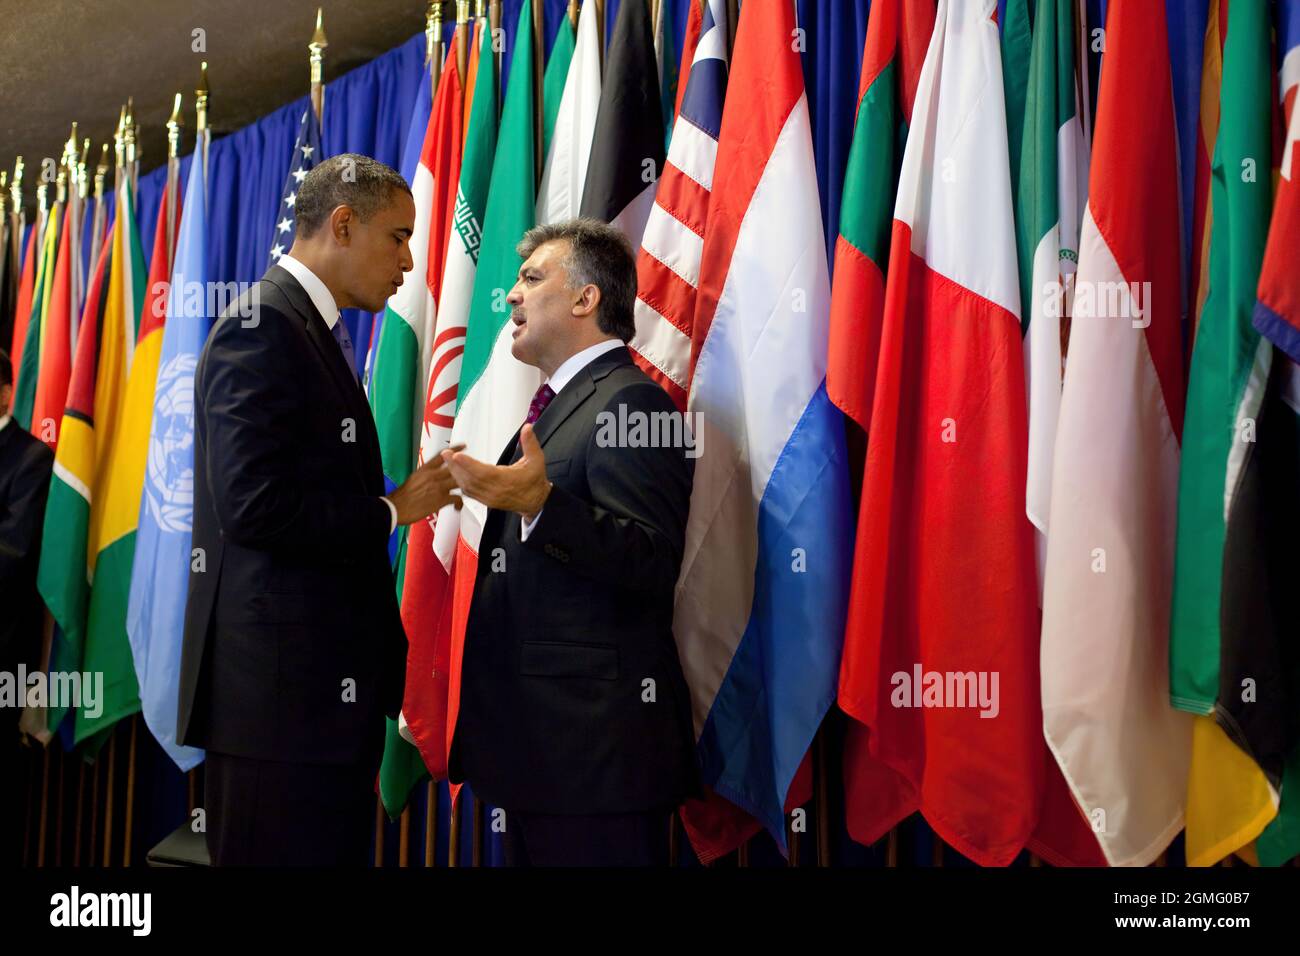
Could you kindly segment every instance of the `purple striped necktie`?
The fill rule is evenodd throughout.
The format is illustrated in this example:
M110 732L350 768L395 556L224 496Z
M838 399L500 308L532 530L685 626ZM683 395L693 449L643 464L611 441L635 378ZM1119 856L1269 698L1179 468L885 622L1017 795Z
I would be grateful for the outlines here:
M555 393L548 384L543 384L536 392L530 404L525 423L534 425L546 408L555 397Z

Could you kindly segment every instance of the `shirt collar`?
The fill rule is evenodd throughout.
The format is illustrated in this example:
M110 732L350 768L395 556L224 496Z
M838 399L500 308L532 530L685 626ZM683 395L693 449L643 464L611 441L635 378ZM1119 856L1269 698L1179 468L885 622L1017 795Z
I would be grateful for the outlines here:
M13 417L9 414L6 414L0 417L0 432L2 432L9 424Z
M331 293L320 278L299 260L288 254L283 254L276 263L286 269L300 284L307 293L313 304L324 320L331 332L339 319L339 309Z
M598 357L617 348L623 347L625 343L620 339L614 338L604 340L573 355L560 365L546 383L556 395L584 368Z

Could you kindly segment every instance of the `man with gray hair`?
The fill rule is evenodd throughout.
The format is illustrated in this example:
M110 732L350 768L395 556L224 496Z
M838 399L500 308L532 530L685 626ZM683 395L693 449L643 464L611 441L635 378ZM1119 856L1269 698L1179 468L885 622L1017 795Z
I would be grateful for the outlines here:
M678 414L667 394L635 365L625 344L634 333L636 262L623 234L602 222L582 219L530 229L517 248L523 262L510 295L514 358L540 369L546 377L519 432L492 466L453 448L442 453L462 493L489 506L464 645L459 711L450 757L450 778L469 782L477 796L505 810L506 861L516 865L646 865L666 862L671 812L699 787L690 704L672 633L673 595L683 553L692 471L685 447L608 439L598 421Z
M195 370L194 560L191 567L181 668L177 739L208 750L205 784L208 847L214 864L365 864L376 780L384 739L384 714L396 718L402 701L406 648L386 546L395 527L422 520L449 502L452 480L442 461L428 463L386 496L377 434L340 309L352 307L379 312L413 266L409 245L416 215L410 189L398 173L369 157L347 154L329 158L307 173L296 195L297 230L292 249L216 321Z

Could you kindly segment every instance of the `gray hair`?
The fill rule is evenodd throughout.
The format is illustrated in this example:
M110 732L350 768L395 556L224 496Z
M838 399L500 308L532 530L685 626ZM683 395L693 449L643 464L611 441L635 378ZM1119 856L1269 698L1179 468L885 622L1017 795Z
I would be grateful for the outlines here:
M597 327L604 333L617 336L624 342L631 341L635 331L633 308L637 293L636 261L631 246L622 232L613 226L592 218L580 218L535 227L527 231L517 246L517 253L526 260L544 243L561 240L569 242L569 251L564 260L569 286L576 289L589 284L595 285L601 292L601 300L597 315Z
M345 153L328 158L310 170L298 188L295 201L297 235L308 239L327 221L334 209L341 205L347 205L353 209L361 221L367 221L377 212L388 205L394 192L400 190L410 194L410 187L402 176L389 166L370 157L353 153Z

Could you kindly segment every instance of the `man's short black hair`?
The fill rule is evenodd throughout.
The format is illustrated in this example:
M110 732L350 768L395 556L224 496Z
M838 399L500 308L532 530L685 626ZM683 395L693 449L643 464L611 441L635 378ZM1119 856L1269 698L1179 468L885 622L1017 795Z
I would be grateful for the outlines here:
M629 242L620 230L604 222L590 218L580 218L541 226L529 230L517 246L517 252L525 260L543 244L558 240L569 241L570 249L564 261L570 287L576 288L593 283L601 292L601 301L597 316L597 327L604 333L617 336L624 342L630 341L635 333L634 308L637 292L636 260Z
M0 348L0 388L7 385L12 386L14 379L12 361L7 351Z
M295 200L296 235L309 239L326 221L334 209L345 204L353 209L361 221L366 221L390 203L393 193L398 190L411 194L410 186L398 172L382 162L361 154L345 153L328 158L310 170L298 188Z

